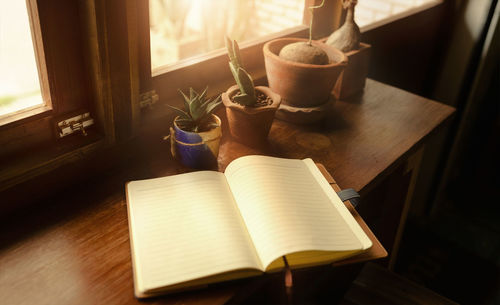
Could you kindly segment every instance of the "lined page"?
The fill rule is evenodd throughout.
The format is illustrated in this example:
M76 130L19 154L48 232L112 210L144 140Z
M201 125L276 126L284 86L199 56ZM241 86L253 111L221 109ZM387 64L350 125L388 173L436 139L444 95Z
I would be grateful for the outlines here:
M300 160L284 159L261 156L247 156L234 161L227 168L225 174L245 223L262 262L265 267L274 260L285 254L311 250L338 251L359 250L365 247L350 227L351 226L341 214L313 175L304 161Z
M232 270L244 268L262 268L235 204L224 175L217 172L202 171L161 178L136 181L127 184L129 217L133 250L134 269L136 282L136 291L145 292L149 290Z

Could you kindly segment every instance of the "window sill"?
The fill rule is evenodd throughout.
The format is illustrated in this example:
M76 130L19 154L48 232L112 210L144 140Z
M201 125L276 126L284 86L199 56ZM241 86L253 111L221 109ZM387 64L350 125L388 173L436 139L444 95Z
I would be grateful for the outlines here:
M0 130L4 128L9 128L13 126L23 125L28 120L32 121L42 117L49 116L52 112L52 108L49 106L43 105L41 106L35 106L28 109L25 109L12 114L6 115L0 118Z
M70 163L85 159L89 155L105 147L106 144L101 135L89 130L88 136L83 139L76 135L62 141L57 145L52 144L50 147L40 148L35 155L32 151L26 152L26 155L18 155L13 158L4 158L0 164L0 192L4 191L16 185L27 181L41 175L45 174L62 166Z

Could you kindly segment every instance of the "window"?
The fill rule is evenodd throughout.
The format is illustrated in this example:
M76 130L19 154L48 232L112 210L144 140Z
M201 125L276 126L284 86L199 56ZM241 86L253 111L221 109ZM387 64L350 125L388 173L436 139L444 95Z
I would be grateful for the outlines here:
M173 63L179 60L198 55L224 47L224 35L227 35L241 43L253 39L294 27L302 24L304 0L290 0L286 1L278 0L219 0L215 1L193 0L180 1L172 0L151 0L149 9L150 15L151 59L153 70L158 67Z
M364 30L366 30L377 27L403 17L407 16L436 5L442 2L442 0L364 0L358 2L356 9L355 18L358 25Z
M1 83L15 94L15 88L20 89L17 100L23 100L36 99L37 91L41 89L40 95L44 100L37 100L38 107L30 107L0 117L0 141L2 162L7 159L12 163L14 157L20 157L24 152L51 143L57 139L57 134L54 130L55 121L80 110L89 108L89 81L85 62L84 43L80 22L82 21L78 5L70 1L62 1L58 0L46 1L27 0L25 8L22 1L9 1L6 10L2 10L2 14L9 15L15 11L24 9L31 28L31 35L25 32L29 29L24 25L24 37L17 36L19 28L9 24L6 28L2 28L2 33L9 33L3 37L17 39L14 44L20 44L19 40L23 40L25 46L24 51L31 52L34 48L38 71L33 66L33 57L30 61L22 59L17 62L16 58L2 59L2 64L6 62L16 64L11 72L15 77L7 77L9 81ZM36 88L37 79L35 75L39 76L41 86ZM4 101L8 102L14 98L4 95ZM30 35L33 39L33 44L29 41L26 35ZM24 63L32 63L27 70ZM15 85L14 81L23 81ZM10 44L6 50L11 50Z
M147 35L148 42L143 41L140 46L141 94L154 90L159 96L160 103L175 103L179 102L177 89L185 89L191 87L199 89L209 85L209 94L216 95L226 90L233 82L228 66L228 61L224 46L224 33L239 41L245 67L258 85L265 82L264 60L262 50L264 43L272 39L282 37L308 37L309 11L303 8L320 4L322 0L219 0L215 1L197 0L176 1L172 0L151 0L137 2L140 8L139 31L142 35ZM315 12L313 31L313 37L318 38L326 36L338 25L341 13L341 0L326 0L324 8L320 11ZM145 116L158 117L161 111L159 106L152 115L146 112ZM237 28L233 26L238 18L244 20ZM142 121L149 122L153 118L147 118ZM230 16L227 20L220 16Z
M84 1L48 0L47 1L27 0L25 8L29 21L33 43L28 49L35 51L42 100L39 106L30 107L0 117L0 191L82 157L78 150L88 153L112 141L113 131L110 125L114 123L109 104L109 93L105 91L111 81L107 68L116 66L107 63L106 43L105 36L114 30L104 31L105 10L109 7L99 0ZM60 138L56 126L58 122L88 111L94 119L95 127L88 131L88 136L71 136ZM2 13L12 14L19 4L25 1L11 1L1 0L3 5L8 5L6 10L2 9ZM36 91L25 84L21 86L28 93L20 93L23 98ZM12 33L14 27L9 25L1 31ZM21 71L20 66L15 66L16 72L24 76L27 71ZM2 82L0 86L6 86L7 82Z
M41 94L38 72L33 44L31 37L30 25L26 3L22 1L14 1L0 0L0 72L0 117L4 117L23 110L42 105L44 104Z

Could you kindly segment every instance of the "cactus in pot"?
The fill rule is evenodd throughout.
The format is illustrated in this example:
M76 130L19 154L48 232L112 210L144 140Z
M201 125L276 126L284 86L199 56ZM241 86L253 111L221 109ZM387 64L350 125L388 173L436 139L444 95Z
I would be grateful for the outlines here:
M242 67L241 58L240 52L238 44L235 40L231 40L226 35L226 47L230 61L229 64L230 69L240 91L239 95L234 95L233 100L240 105L249 106L255 105L257 102L257 98L253 81L251 77L247 71Z
M216 126L211 116L214 111L222 102L220 95L213 99L208 99L206 96L208 87L200 94L198 93L191 87L189 97L180 90L179 91L183 97L184 103L185 111L174 106L168 105L171 108L179 115L175 121L176 123L182 130L196 133L206 131Z
M213 168L217 163L217 158L219 150L220 139L222 134L221 127L221 120L213 113L222 102L220 96L212 99L207 98L207 88L200 94L190 87L189 97L180 90L184 103L185 110L169 105L178 115L174 120L174 128L170 128L171 151L174 156L178 156L181 162L186 166L193 168Z
M229 66L232 74L237 84L228 89L222 96L222 100L226 108L229 130L234 139L244 144L251 146L262 144L267 137L276 111L281 101L281 97L269 88L264 86L255 86L251 76L243 67L240 50L237 42L226 37L226 46L229 58Z

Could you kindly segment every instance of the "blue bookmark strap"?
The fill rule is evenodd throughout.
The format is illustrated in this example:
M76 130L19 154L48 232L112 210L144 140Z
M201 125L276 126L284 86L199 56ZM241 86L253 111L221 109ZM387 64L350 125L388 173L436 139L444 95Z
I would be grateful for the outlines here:
M352 205L356 208L359 205L360 201L360 196L354 189L350 188L339 191L337 194L342 201L344 202L348 200L350 201Z

